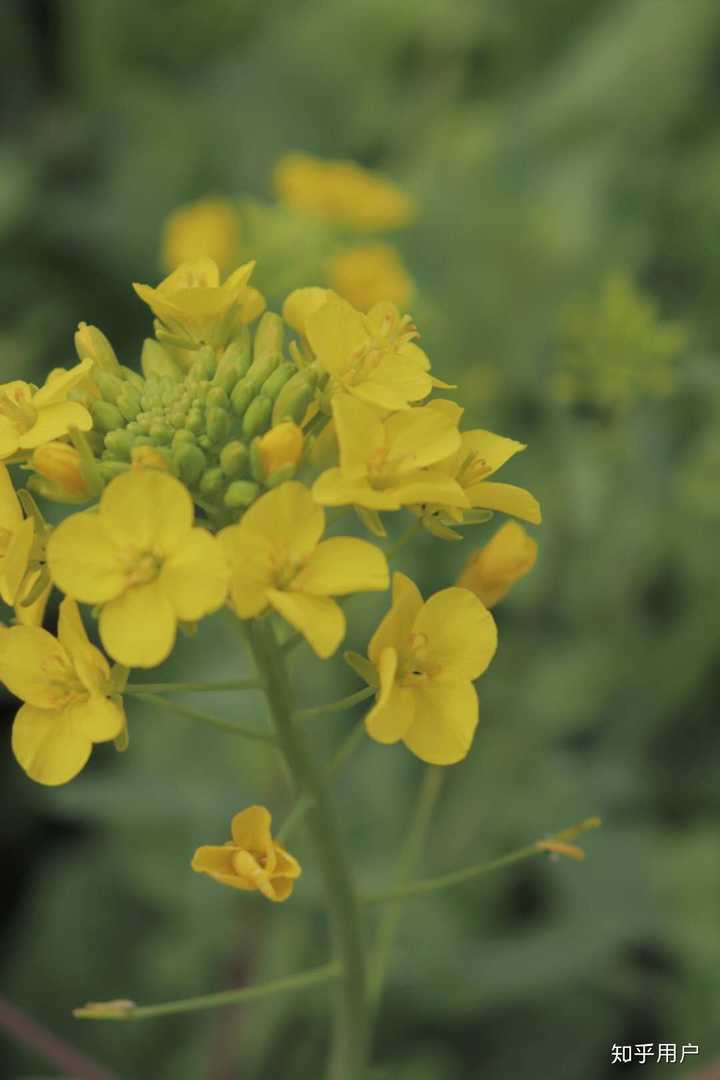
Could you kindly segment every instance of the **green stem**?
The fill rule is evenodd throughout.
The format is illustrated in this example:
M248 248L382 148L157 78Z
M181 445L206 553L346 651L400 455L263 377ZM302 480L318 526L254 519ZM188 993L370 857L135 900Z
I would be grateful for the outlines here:
M245 690L262 689L262 685L255 679L202 682L152 683L128 683L126 689L129 692L154 693L186 692L214 692L236 690Z
M370 905L379 904L400 899L407 899L428 894L472 880L485 874L531 857L543 854L543 850L534 843L495 860L436 877L422 880L406 885L399 885L383 892L366 895L363 899L364 903Z
M349 866L338 831L329 791L301 732L292 722L293 700L283 655L279 649L269 620L258 619L250 623L250 640L258 669L265 681L265 687L279 743L298 785L313 802L307 813L308 824L314 839L321 871L325 881L336 949L343 969L342 991L338 996L335 1030L328 1075L329 1080L364 1080L368 1039L364 944L359 911Z
M388 562L415 536L422 527L422 523L420 519L415 519L401 535L389 548L385 550L385 554Z
M430 767L425 772L405 844L398 862L397 885L402 887L407 885L420 857L430 819L442 786L444 771L438 767ZM377 1008L381 996L401 917L402 904L399 898L388 907L379 923L370 964L370 994L373 1008Z
M222 1006L243 1004L279 993L303 989L342 978L342 968L337 964L330 964L319 968L253 986L148 1006L136 1006L130 1002L90 1003L86 1006L74 1010L73 1015L80 1019L125 1021L138 1020L214 1008Z
M175 714L203 723L210 725L219 729L248 739L267 743L275 741L273 735L267 732L250 729L233 722L224 720L211 714L200 711L170 702L155 694L126 689L124 693L137 700Z
M300 709L295 713L298 717L303 719L323 714L341 711L349 709L373 696L376 692L375 687L366 687L348 696L327 704L314 707Z

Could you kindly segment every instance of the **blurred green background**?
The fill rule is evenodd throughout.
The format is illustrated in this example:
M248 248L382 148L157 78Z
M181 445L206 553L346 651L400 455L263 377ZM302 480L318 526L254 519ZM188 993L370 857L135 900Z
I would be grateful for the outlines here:
M72 334L80 319L102 326L125 363L134 363L150 321L128 283L158 280L161 223L174 206L208 194L268 196L272 164L288 149L353 160L391 175L419 204L418 220L396 240L419 285L415 313L436 373L459 383L470 421L529 443L506 476L536 492L544 507L538 567L496 611L502 647L479 687L482 716L472 753L448 775L421 868L427 874L490 858L596 812L606 827L588 837L586 863L534 861L405 908L391 980L379 1017L375 1076L389 1080L526 1080L600 1080L624 1067L610 1064L611 1043L697 1043L702 1053L681 1065L626 1065L647 1077L688 1076L719 1054L720 891L718 753L720 385L717 346L720 329L720 5L711 0L314 0L211 0L150 5L133 0L8 0L0 36L0 282L2 379L41 378L53 366L72 363ZM41 789L23 776L9 752L12 700L4 693L0 841L6 878L0 951L3 990L15 1003L129 1080L304 1080L321 1075L328 999L323 990L234 1010L125 1025L79 1024L69 1010L87 999L127 997L146 1003L197 994L323 962L321 889L302 834L294 846L307 871L291 903L280 907L221 889L188 869L195 845L223 840L231 813L253 801L268 802L280 819L288 804L280 774L263 751L132 704L130 752L121 757L102 747L81 777L62 790ZM370 890L389 882L423 767L404 750L364 742L338 784L338 806L359 877ZM244 670L220 617L180 645L158 678L228 677ZM452 583L470 549L492 535L493 525L470 530L462 546L424 539L403 562L426 592ZM298 652L298 675L309 703L354 689L352 674L311 664ZM50 1077L53 1069L0 1037L3 1077ZM356 602L350 645L361 649L386 600ZM660 395L645 380L670 326L673 378ZM345 713L316 722L318 753L327 754L354 720ZM630 391L610 406L601 391L608 380ZM227 698L212 705L235 716L239 705ZM262 706L250 696L241 707L253 716Z

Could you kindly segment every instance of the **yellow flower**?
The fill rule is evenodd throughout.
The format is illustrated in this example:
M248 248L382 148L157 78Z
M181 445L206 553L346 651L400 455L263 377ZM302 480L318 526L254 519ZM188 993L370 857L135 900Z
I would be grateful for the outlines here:
M361 591L376 591L388 588L389 575L385 556L376 546L359 539L340 536L321 541L325 526L325 513L314 501L305 485L290 481L267 493L251 506L238 525L232 525L222 530L219 537L231 569L230 598L235 613L242 619L255 618L271 607L303 634L318 656L326 658L333 654L345 635L346 623L343 611L333 597Z
M205 198L177 208L166 220L163 232L163 263L170 272L184 262L204 257L212 259L222 271L228 269L233 263L239 243L240 219L232 203L222 198Z
M326 161L301 152L284 155L276 165L273 176L274 186L278 199L286 206L298 212L348 226L360 232L382 231L407 226L414 213L414 205L411 199L388 179L347 160Z
M428 396L434 385L442 385L430 375L430 363L426 355L414 342L418 333L409 316L401 316L393 303L376 303L365 316L340 297L330 292L326 303L306 317L305 334L319 364L330 376L330 393L343 390L372 405L391 411L408 408L410 404Z
M178 621L195 621L222 606L227 592L228 573L218 541L202 528L193 527L193 503L184 485L167 473L153 469L133 469L110 482L103 493L98 508L73 515L59 525L48 541L47 556L51 577L64 592L82 602L101 605L98 630L105 649L118 662L129 667L152 667L164 661L173 649Z
M337 394L332 401L333 416L339 447L340 465L324 472L313 485L313 497L319 504L335 506L351 503L371 510L395 510L412 504L438 502L460 508L470 506L459 483L435 466L454 452L461 442L457 424L461 410L456 407L454 412L422 407L400 411L383 420L373 408L347 395Z
M6 466L0 464L0 595L5 603L12 606L17 602L27 575L35 536L33 517L24 518L22 509Z
M19 763L32 779L46 785L64 784L78 774L89 759L93 744L117 738L125 727L124 712L106 658L88 641L75 600L66 597L60 605L58 639L39 627L16 626L0 633L0 678L12 693L25 702L15 717L12 735L12 749Z
M535 564L537 553L537 543L521 525L509 520L498 530L486 545L471 554L458 581L458 587L470 589L489 609L504 598L514 583L529 573Z
M0 385L0 459L6 459L19 451L32 450L45 443L67 434L71 426L85 432L92 428L92 419L88 410L79 402L67 400L68 394L86 378L93 365L93 361L87 358L69 370L57 369L49 375L44 386L39 389L19 380Z
M89 500L89 493L81 471L81 456L75 447L67 443L59 441L51 441L34 450L31 460L33 469L52 484L59 494L66 494L76 500Z
M155 288L134 282L133 287L138 295L151 309L170 335L197 347L206 344L216 347L226 345L242 326L254 320L264 309L266 301L258 291L247 284L255 264L250 261L234 271L221 286L217 264L208 258L197 258L183 263Z
M231 823L232 840L222 845L203 846L197 849L192 860L192 870L207 874L218 882L243 891L260 891L269 901L280 902L287 900L293 891L294 883L301 873L301 868L297 860L280 846L271 836L271 814L265 807L254 805L235 815Z
M357 247L341 249L330 262L328 276L331 287L354 306L365 311L381 301L390 302L401 307L406 307L412 299L415 289L414 283L404 266L397 250L391 244L377 243Z
M375 670L374 681L378 688L376 703L364 720L367 732L374 740L388 744L402 740L415 755L429 763L447 765L461 761L468 753L478 721L478 701L472 682L486 670L496 651L497 633L493 617L476 597L466 589L450 588L436 593L424 603L418 587L402 573L393 574L393 604L369 643L368 656Z

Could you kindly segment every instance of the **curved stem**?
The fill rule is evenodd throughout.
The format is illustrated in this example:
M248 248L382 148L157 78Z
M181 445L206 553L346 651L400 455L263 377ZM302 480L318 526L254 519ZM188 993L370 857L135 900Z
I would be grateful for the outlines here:
M226 721L211 714L200 711L170 702L155 694L126 689L124 693L135 699L187 718L213 726L219 729L251 740L265 742L275 742L274 738L271 733L246 728L231 721Z
M371 686L361 689L346 697L324 705L296 710L296 715L302 719L318 715L346 710L353 707L357 704L366 700L376 693L376 688Z
M278 741L296 780L313 804L308 810L307 819L314 841L327 892L336 950L343 969L342 992L338 996L338 1007L328 1076L330 1080L364 1080L368 1038L365 960L360 915L349 867L338 831L329 793L303 735L292 722L293 700L283 656L278 646L269 620L258 619L250 623L250 641L259 672L264 679L266 692L274 722Z

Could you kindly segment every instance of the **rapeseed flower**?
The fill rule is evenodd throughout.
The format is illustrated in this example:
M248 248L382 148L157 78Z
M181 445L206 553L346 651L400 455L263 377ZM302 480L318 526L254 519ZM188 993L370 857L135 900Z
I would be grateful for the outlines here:
M218 882L243 891L260 891L269 901L280 902L287 900L292 893L295 881L302 873L298 861L274 840L271 833L271 814L265 807L254 805L235 815L231 823L231 840L222 845L202 846L196 850L191 865L196 872L205 873Z
M472 681L484 673L494 655L497 643L497 632L493 617L479 599L466 589L451 588L435 593L425 603L417 586L402 573L394 573L392 606L369 642L368 656L374 670L370 677L377 687L376 703L364 719L368 735L379 742L389 744L401 740L416 756L431 764L448 765L462 760L468 753L478 721L478 700ZM366 662L361 662L357 669L364 670Z
M44 385L39 389L25 382L18 380L0 385L0 460L6 459L19 452L32 450L47 442L65 436L73 426L83 432L92 429L92 418L87 408L79 402L68 400L68 395L86 379L93 366L93 360L86 358L69 370L57 369L50 373Z
M239 524L226 527L218 535L230 568L230 602L235 613L242 619L257 617L270 608L275 610L304 636L319 657L326 658L333 654L344 637L346 629L345 615L334 597L362 591L384 590L389 586L389 574L384 553L366 541L346 536L321 540L325 527L325 512L314 501L308 489L298 482L289 481L264 495L248 509Z
M264 310L265 302L261 294L247 284L255 264L250 261L234 271L221 286L218 265L210 257L185 261L155 288L134 282L133 287L138 295L150 308L163 325L167 334L180 344L192 348L209 345L217 348L226 345L242 326L254 320Z
M454 478L436 466L455 452L460 445L460 435L456 426L462 410L438 410L427 406L399 411L383 420L374 408L345 394L337 394L331 402L339 450L339 466L326 470L313 485L313 497L319 504L334 506L351 504L371 510L396 510L413 504L439 502L458 509L470 506L467 496Z
M125 717L118 691L121 679L113 674L105 657L89 642L75 600L66 597L61 603L57 638L39 627L18 626L0 631L0 678L12 693L24 702L15 719L12 734L12 749L20 765L33 780L46 785L62 785L78 774L89 759L93 744L117 738L125 728Z
M506 596L513 584L529 573L535 564L537 553L537 543L518 522L508 521L501 526L486 545L471 554L458 580L458 586L472 591L489 609Z
M54 440L37 448L33 453L31 460L32 467L48 484L48 492L68 501L89 501L90 495L85 479L82 474L82 460L79 451L69 443Z
M163 233L163 261L168 270L172 271L184 262L205 257L212 259L222 271L229 269L233 262L238 248L240 227L239 216L232 202L221 198L205 198L177 208L166 220Z
M24 517L21 505L13 486L7 467L0 463L0 598L11 607L16 604L22 591L23 583L27 583L27 577L35 536L34 522L32 517Z
M388 243L377 243L341 249L331 260L328 269L328 278L332 289L357 308L365 312L381 301L388 301L400 307L406 307L412 299L415 289L414 283L404 265L396 248Z
M323 160L304 153L289 153L279 160L273 172L274 187L278 198L284 205L297 212L349 227L359 232L382 231L407 226L414 213L414 202L398 187L386 177L363 168L354 162L346 160Z
M193 526L193 504L187 489L168 472L135 468L109 482L96 509L84 511L65 519L51 535L47 549L48 566L53 580L65 593L82 602L100 605L99 630L104 649L118 662L129 667L153 667L167 658L174 645L178 622L193 622L222 606L227 592L228 572L219 543L207 530Z

